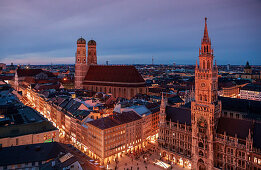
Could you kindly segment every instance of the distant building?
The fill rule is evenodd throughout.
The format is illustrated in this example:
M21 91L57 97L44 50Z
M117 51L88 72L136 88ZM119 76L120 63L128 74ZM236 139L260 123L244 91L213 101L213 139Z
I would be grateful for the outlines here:
M145 81L139 73L134 66L129 66L123 65L119 66L113 65L115 66L109 65L97 65L96 43L93 39L88 42L88 56L86 62L86 42L83 38L77 39L77 47L75 69L75 89L83 89L92 90L98 92L111 93L115 97L123 97L129 99L133 97L139 93L143 94L147 94L147 90Z
M227 64L227 71L231 70L230 69L230 64Z
M37 112L33 109L20 103L13 93L11 89L9 90L1 90L0 93L1 98L0 101L0 143L1 147L6 147L23 145L30 144L42 143L46 142L59 141L59 132L57 128L56 128L48 121Z
M4 63L0 63L0 71L5 70L6 70L6 64Z
M27 88L30 84L40 84L53 83L57 83L57 77L52 73L51 72L40 69L24 69L18 68L16 71L14 81L14 86L17 91L24 90L26 90L23 88Z
M261 86L259 85L253 84L249 84L247 85L242 88L241 87L240 93L240 97L241 99L245 99L252 100L261 101Z
M248 74L252 74L252 70L251 66L250 66L248 61L247 61L245 66L244 69L244 73Z
M244 69L244 73L240 75L240 78L247 79L261 79L261 72L256 70L253 70L248 61L247 61L245 66Z

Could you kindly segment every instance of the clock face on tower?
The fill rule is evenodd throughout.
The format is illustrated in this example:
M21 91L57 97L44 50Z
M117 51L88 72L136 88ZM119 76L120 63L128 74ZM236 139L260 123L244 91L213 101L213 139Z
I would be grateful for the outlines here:
M201 83L201 87L205 87L207 85L205 83Z
M205 119L204 118L200 118L198 122L198 126L201 128L207 128L207 123Z

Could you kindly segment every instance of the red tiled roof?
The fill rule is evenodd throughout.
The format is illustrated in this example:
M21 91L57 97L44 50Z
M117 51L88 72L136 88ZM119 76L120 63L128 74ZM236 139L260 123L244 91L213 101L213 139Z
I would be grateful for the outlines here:
M134 83L130 84L128 84L124 83L126 84L121 83L123 84L117 83L115 83L111 82L113 83L98 82L85 82L82 84L87 85L92 85L105 86L120 87L144 87L146 86L145 82L144 84L132 84Z
M44 73L48 75L48 77L54 77L53 73L46 71L45 71L41 69L17 69L17 73L19 77L31 77L43 72Z
M118 114L113 116L110 116L98 119L88 122L90 124L98 128L103 130L106 129L123 124L127 123L141 119L141 116L132 111L128 112L123 112L122 114Z
M15 76L0 76L0 80L12 80L14 77Z
M219 120L217 129L217 133L221 134L225 134L223 133L226 132L226 134L233 137L237 134L237 137L242 139L246 139L247 135L248 137L249 129L252 131L253 127L253 122L248 120L241 119L237 119L221 117Z
M96 65L92 65L90 66L85 78L85 81L92 81L111 82L131 83L145 83L144 79L142 77L134 66L125 66L127 65L115 66Z
M39 91L41 90L54 89L59 89L60 85L59 83L55 84L38 84L33 88Z

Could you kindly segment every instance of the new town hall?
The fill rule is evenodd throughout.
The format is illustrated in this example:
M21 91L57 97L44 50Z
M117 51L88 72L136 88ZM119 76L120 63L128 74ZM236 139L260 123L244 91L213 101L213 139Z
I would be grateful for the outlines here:
M190 106L176 107L167 106L167 102L162 96L162 101L160 111L159 137L158 142L161 156L166 160L172 162L194 169L204 170L223 169L250 169L259 170L261 167L261 123L253 120L239 118L240 116L236 118L232 116L227 116L227 112L221 105L232 103L233 99L229 101L219 98L217 93L218 87L218 69L216 63L213 64L214 57L210 39L208 35L207 24L207 20L205 17L205 25L204 34L199 51L199 64L196 63L195 74L195 99L191 102ZM230 110L231 115L236 111Z

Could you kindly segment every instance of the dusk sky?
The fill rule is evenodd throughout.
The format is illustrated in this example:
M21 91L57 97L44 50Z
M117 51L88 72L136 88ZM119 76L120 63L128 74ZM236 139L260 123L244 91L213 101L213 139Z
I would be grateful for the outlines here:
M75 59L76 43L77 39L81 36L87 40L94 39L97 43L98 64L105 64L106 60L111 64L150 64L153 55L155 64L194 64L198 58L198 50L203 36L204 24L204 18L208 16L208 28L217 64L245 64L247 60L252 64L261 65L261 0L54 0L0 0L0 62L19 64L73 64Z

